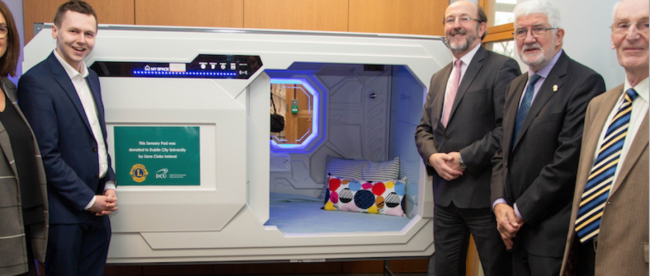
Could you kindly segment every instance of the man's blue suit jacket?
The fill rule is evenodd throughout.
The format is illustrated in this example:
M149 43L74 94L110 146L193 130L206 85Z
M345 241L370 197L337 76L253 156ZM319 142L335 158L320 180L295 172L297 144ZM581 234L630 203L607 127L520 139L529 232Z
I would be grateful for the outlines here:
M108 160L108 170L105 178L100 179L97 143L94 137L81 102L70 78L58 60L52 52L49 57L29 70L20 78L18 86L18 103L32 127L41 152L47 178L48 196L50 207L50 224L74 224L87 222L94 215L84 209L94 195L102 195L106 181L116 179L109 155ZM97 74L89 68L89 74L86 79L94 99L103 137L106 141L106 128L100 84Z

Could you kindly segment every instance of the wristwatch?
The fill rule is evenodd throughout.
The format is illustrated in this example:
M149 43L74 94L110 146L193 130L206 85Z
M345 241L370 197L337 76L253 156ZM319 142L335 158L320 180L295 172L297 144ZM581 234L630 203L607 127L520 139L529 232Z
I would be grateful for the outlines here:
M466 169L467 168L463 160L461 155L459 153L458 161L459 159L459 165L462 169Z

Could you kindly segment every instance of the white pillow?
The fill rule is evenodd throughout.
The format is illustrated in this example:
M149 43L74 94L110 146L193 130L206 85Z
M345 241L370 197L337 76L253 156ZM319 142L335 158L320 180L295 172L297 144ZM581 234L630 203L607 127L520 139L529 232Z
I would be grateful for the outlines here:
M376 181L388 179L399 179L399 170L400 168L399 157L397 157L393 160L381 162L364 161L361 173L361 179L372 181Z

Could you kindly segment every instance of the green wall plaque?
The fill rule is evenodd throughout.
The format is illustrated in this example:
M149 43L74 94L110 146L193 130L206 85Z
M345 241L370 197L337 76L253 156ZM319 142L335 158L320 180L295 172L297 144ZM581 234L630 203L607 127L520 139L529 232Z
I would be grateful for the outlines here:
M114 130L115 152L115 168L118 185L134 185L147 186L151 185L176 186L200 185L200 127L172 127L164 126L156 127L134 126L115 126Z

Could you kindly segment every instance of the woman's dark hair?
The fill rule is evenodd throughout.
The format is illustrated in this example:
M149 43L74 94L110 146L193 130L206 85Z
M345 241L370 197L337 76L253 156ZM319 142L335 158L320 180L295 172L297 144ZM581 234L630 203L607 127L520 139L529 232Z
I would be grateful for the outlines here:
M6 50L4 54L0 59L0 77L6 77L7 75L16 76L16 69L20 53L20 39L13 16L7 5L2 1L0 1L0 12L4 16L6 24L7 31L6 44Z

